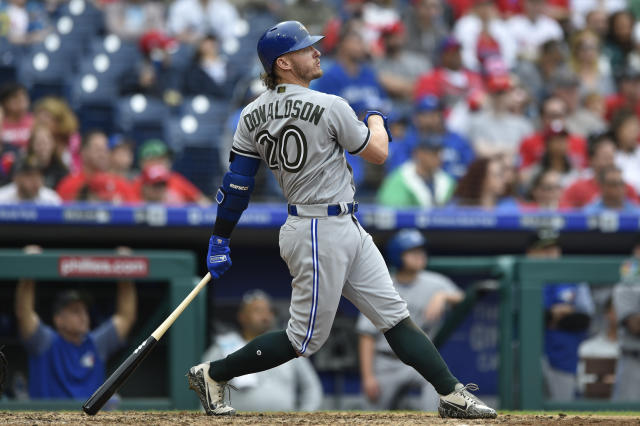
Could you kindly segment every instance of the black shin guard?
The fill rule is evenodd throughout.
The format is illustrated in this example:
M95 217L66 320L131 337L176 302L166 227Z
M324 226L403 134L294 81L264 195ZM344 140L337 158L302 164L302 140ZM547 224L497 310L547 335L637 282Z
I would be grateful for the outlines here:
M282 364L298 356L297 355L284 330L280 331L270 332L257 337L238 350L230 354L225 358L210 363L209 376L214 380L218 382L223 381L227 381L235 377L266 370Z
M431 383L439 394L444 395L451 393L454 389L458 381L451 373L446 364L433 344L427 336L410 318L406 318L392 328L387 331L384 335L392 349L401 361L417 370L425 379Z

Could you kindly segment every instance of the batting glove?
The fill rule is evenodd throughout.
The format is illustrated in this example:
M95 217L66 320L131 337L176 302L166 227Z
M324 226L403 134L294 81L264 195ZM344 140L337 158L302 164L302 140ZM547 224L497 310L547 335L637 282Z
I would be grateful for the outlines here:
M209 242L208 254L206 259L207 267L213 279L218 279L229 269L232 264L230 257L229 239L212 235Z
M367 111L367 113L363 121L367 126L368 128L368 120L370 116L374 115L378 115L382 117L384 123L384 127L387 133L388 137L388 141L390 142L392 141L392 137L388 124L388 117L386 116L381 112L373 110L369 111Z

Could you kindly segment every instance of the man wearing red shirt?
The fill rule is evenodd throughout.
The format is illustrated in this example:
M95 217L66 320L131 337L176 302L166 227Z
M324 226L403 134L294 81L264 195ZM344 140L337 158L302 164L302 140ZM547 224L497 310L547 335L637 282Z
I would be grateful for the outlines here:
M627 109L634 111L640 118L640 73L632 69L627 69L622 72L618 78L617 84L618 86L618 92L606 98L606 110L605 117L609 122L618 110Z
M2 142L6 143L16 149L25 150L30 136L33 123L33 117L29 110L30 102L26 88L20 84L10 83L0 89L0 104L4 113L4 117L1 130Z
M521 161L520 168L524 169L539 161L544 153L545 147L544 139L542 130L541 130L522 140L520 144L519 151ZM553 96L542 102L541 109L541 129L549 128L552 122L558 120L562 120L564 125L567 112L567 107L563 100L557 97ZM587 149L585 140L581 137L574 134L569 134L569 155L573 164L583 168L586 164Z
M441 60L441 65L433 70L419 77L414 90L414 100L420 99L426 95L433 95L441 100L446 110L450 109L457 102L465 99L474 91L479 91L483 90L483 83L481 78L477 73L463 68L460 50L462 45L453 37L447 37L441 43L439 48Z
M81 193L84 188L96 185L101 188L106 188L102 192L110 194L107 200L101 200L116 203L121 203L134 202L136 197L130 183L118 176L108 172L110 157L108 147L108 139L104 133L97 131L93 131L84 136L82 143L82 148L81 153L83 161L83 169L78 173L68 175L58 184L57 191L61 198L67 202L76 200L83 195ZM99 175L99 178L92 180L95 175Z
M616 166L614 161L616 149L615 144L609 135L603 134L595 137L590 141L589 147L590 165L592 167L584 172L584 177L576 181L567 188L563 193L560 200L560 208L582 208L596 199L600 194L600 187L597 181L596 177L601 174L604 170ZM626 184L626 198L633 203L638 203L640 199L634 189L630 185Z
M167 192L172 195L172 200L180 200L180 203L197 203L204 206L210 205L211 201L196 187L183 176L177 172L171 171L171 164L169 152L165 143L158 139L152 139L144 142L139 151L139 157L140 169L143 171L152 165L160 164L171 172L166 183L167 187ZM136 194L141 194L143 181L141 175L134 181L133 186Z

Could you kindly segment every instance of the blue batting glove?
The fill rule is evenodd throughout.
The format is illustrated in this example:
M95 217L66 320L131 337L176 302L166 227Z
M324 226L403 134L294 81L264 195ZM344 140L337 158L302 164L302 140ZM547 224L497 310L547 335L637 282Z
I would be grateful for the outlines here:
M383 113L379 111L371 110L372 111L367 111L367 113L363 121L367 126L368 128L368 120L370 116L374 115L378 115L382 117L383 118L384 126L388 136L388 141L390 142L392 141L392 137L388 124L388 117L383 114Z
M210 239L207 257L206 261L208 269L213 279L218 279L229 269L232 264L230 257L229 239L212 235Z

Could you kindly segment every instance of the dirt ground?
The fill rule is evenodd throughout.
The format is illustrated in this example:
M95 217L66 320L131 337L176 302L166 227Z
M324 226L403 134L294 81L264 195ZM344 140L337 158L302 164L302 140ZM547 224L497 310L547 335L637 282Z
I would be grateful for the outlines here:
M461 421L449 419L442 419L431 413L397 412L366 413L358 412L277 413L240 413L233 417L215 418L195 412L102 412L92 417L79 412L40 412L0 411L0 424L17 425L45 425L49 424L86 425L147 424L169 426L204 424L221 425L233 424L272 425L312 425L365 424L378 425L449 424L472 424L565 425L640 425L640 417L586 414L582 415L567 415L560 413L551 413L539 415L525 415L508 413L499 415L496 420L471 420Z

